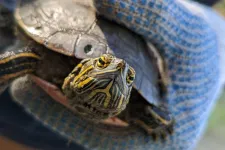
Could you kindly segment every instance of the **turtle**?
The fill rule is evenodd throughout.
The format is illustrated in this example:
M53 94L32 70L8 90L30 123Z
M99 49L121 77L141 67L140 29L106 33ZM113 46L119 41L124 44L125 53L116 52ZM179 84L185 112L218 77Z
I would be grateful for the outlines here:
M167 77L163 59L152 44L140 45L137 47L124 50L117 49L117 45L111 43L117 43L113 37L114 33L107 27L111 24L100 17L96 17L96 11L92 0L87 0L82 2L78 0L37 0L33 1L25 0L18 2L14 15L15 19L15 30L17 39L14 45L7 48L0 55L0 63L1 67L0 76L1 89L5 89L10 82L23 75L31 73L42 79L38 81L47 81L54 85L66 96L68 101L56 100L67 107L77 115L85 119L95 122L99 122L105 119L116 116L129 124L141 128L155 139L159 136L164 139L168 133L172 135L174 120L168 109L159 103L158 99L162 99L166 94ZM127 29L116 28L120 33ZM126 42L133 39L127 39L121 42ZM155 74L150 78L147 76L151 74ZM112 42L108 39L110 35Z

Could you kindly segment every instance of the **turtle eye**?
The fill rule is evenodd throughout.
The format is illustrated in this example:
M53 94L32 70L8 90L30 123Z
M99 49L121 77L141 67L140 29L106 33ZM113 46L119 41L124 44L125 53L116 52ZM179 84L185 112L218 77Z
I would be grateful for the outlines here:
M107 66L107 62L105 58L105 56L104 58L103 56L99 58L97 62L97 66L102 69L107 67L108 65Z
M128 74L127 72L126 80L128 84L132 84L135 78L135 72L133 68L129 67Z
M100 57L97 61L97 66L102 69L108 67L111 61L111 59L106 57L104 55Z

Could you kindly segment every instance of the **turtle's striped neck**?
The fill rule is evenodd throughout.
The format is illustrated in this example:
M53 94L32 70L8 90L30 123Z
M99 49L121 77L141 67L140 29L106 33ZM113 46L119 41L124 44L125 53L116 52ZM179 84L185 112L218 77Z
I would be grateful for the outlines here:
M32 73L36 69L37 63L40 59L40 56L32 51L33 50L28 47L16 48L19 44L16 44L16 46L14 46L5 50L4 52L0 53L0 83L5 82L10 80L28 73ZM16 49L18 50L13 50Z

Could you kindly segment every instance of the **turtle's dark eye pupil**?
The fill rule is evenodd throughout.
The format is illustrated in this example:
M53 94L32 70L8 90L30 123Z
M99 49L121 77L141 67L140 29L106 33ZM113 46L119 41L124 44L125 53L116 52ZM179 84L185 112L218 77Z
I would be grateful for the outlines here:
M90 44L86 45L84 48L84 52L87 54L88 53L92 50L92 45L88 45Z
M134 79L135 78L131 76L130 75L129 80L133 81Z
M98 68L102 69L107 67L110 63L108 62L107 58L106 58L102 56L102 57L99 58L97 62L97 64Z
M99 63L103 65L106 63L100 58L99 59Z
M131 67L128 71L128 73L126 79L129 84L132 84L135 78L135 73L133 69Z

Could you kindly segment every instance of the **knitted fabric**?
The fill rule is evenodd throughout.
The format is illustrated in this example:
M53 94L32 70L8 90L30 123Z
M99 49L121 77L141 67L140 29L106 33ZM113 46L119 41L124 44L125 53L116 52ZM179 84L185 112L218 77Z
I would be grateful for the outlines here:
M210 9L202 6L198 4L186 1L170 0L96 0L97 9L100 15L124 25L130 29L141 35L148 41L153 43L159 51L165 60L169 71L169 76L172 82L168 87L169 94L163 101L169 108L176 120L174 134L168 137L165 142L154 142L151 137L141 132L136 132L119 136L106 131L99 130L93 125L75 116L62 106L54 102L44 93L37 95L33 94L39 88L34 86L32 92L21 93L21 97L27 97L27 99L16 99L25 109L48 127L58 133L70 140L78 143L90 149L145 149L176 150L174 149L182 150L193 149L200 138L205 128L210 113L220 93L224 81L224 77L222 63L224 54L220 55L224 50L224 34L225 22L214 12ZM32 101L28 99L32 96Z
M208 8L204 7L192 2L172 0L98 0L97 4L99 12L107 18L120 23L131 29L144 37L147 41L151 41L156 46L167 63L167 65L172 82L168 88L170 92L167 98L164 102L168 104L176 119L176 134L170 138L176 148L178 144L185 149L192 147L200 137L203 130L210 111L215 102L220 91L220 87L224 81L222 72L224 72L223 67L219 65L224 57L220 58L219 53L223 56L222 52L224 52L224 33L225 22L218 15ZM174 149L174 147L168 147L168 149ZM155 145L151 145L152 146L153 150Z

